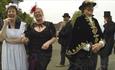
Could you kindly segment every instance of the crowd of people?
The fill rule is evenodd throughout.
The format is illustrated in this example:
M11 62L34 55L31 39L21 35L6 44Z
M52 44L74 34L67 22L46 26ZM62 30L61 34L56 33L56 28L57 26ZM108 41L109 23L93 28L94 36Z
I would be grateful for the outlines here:
M94 8L96 5L96 3L91 1L84 1L80 7L79 5L79 10L81 11L81 15L77 17L74 23L71 22L71 18L69 14L70 13L64 13L63 17L63 21L59 22L60 24L59 31L56 31L55 27L52 22L48 21L45 21L44 17L44 13L42 9L36 6L32 7L31 12L34 16L35 20L32 24L27 26L25 22L21 21L18 17L18 13L19 9L17 5L12 3L9 3L6 7L6 17L3 21L3 26L1 27L0 34L0 42L2 42L1 62L1 64L2 70L47 70L47 67L51 60L52 54L52 45L56 40L58 36L58 42L61 46L61 50L60 55L61 56L59 64L55 67L64 67L65 65L65 58L67 57L69 64L68 70L96 70L97 62L97 58L99 54L100 58L100 70L108 70L108 67L109 57L112 52L113 47L115 42L115 24L112 19L111 12L109 11L104 11L104 29L103 33L102 31L99 24L97 19L96 18L95 19L93 14Z

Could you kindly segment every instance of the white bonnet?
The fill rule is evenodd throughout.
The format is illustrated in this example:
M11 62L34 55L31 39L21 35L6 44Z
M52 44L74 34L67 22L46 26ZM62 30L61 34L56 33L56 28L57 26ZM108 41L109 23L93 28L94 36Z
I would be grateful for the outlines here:
M9 4L5 6L6 10L10 7L12 6L16 7L17 10L19 10L18 6L16 5L18 4L13 3L9 3Z

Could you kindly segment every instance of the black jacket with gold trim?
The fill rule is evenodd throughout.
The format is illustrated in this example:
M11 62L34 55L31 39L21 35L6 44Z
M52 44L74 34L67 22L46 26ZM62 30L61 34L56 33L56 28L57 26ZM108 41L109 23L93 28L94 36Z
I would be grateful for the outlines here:
M72 31L72 37L69 47L68 46L68 51L73 52L73 53L76 52L76 48L78 47L82 47L86 44L92 44L96 43L100 41L103 35L102 36L102 32L101 29L97 20L92 16L92 21L93 21L91 24L88 18L84 15L81 15L81 16L77 18Z

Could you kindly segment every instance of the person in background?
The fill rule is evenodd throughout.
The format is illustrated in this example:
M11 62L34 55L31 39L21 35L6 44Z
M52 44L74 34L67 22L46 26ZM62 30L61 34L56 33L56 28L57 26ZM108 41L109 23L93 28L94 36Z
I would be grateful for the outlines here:
M28 54L29 58L28 57L29 61L29 70L47 70L47 67L51 59L52 53L52 44L55 42L56 38L56 30L52 22L45 21L44 18L43 10L40 8L39 9L36 5L32 7L31 12L32 14L33 12L36 21L30 26L28 26L26 32L25 30L25 35L29 40L27 47L29 52Z
M103 31L104 38L106 43L104 48L102 49L101 50L99 54L100 56L101 65L100 69L103 70L108 70L108 67L109 57L112 52L113 47L114 43L114 39L115 29L115 24L112 20L112 17L110 11L104 11L104 21L105 19L104 24L105 22L104 27L104 33Z
M3 23L3 18L1 14L0 15L0 31L2 29Z
M0 31L2 29L3 23L3 18L1 14L0 15ZM1 49L2 42L0 42L0 47ZM0 48L0 52L1 54L1 50Z
M18 9L19 9L16 4L10 3L7 5L6 6L6 13L7 17L4 19L3 23L4 23L2 28L0 32L0 41L2 41L3 42L2 47L2 54L1 58L2 70L28 70L27 67L27 57L25 48L24 44L29 40L24 36L25 27L26 23L22 22L18 19L17 18Z
M60 25L58 37L59 37L58 42L61 46L61 54L60 52L61 58L59 66L58 64L57 67L61 67L65 66L65 63L66 51L69 41L70 43L71 36L72 26L69 14L68 13L64 13L63 17L63 21L59 24L62 24Z
M0 31L2 29L3 23L3 17L0 13ZM0 40L0 62L1 64L1 56L2 46L2 42ZM1 69L1 65L0 64L0 69Z
M114 43L113 50L113 54L115 54L115 32L114 34Z
M102 40L103 36L101 29L97 20L97 19L94 18L93 15L94 6L96 6L96 3L91 1L84 1L80 7L78 8L82 11L82 15L78 17L77 18L74 24L74 26L72 30L72 38L69 46L67 51L67 55L70 56L71 64L68 70L96 70L97 60L97 54L99 50L103 47L104 47L104 43L105 43L103 39Z

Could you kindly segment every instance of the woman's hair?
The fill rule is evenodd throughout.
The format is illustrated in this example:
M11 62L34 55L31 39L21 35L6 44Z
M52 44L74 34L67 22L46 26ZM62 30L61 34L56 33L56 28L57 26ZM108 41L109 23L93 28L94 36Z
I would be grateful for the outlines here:
M5 6L6 10L5 13L6 11L5 17L7 17L8 10L11 8L14 8L16 10L16 14L17 14L19 9L17 5L18 4L10 3L9 4Z
M10 8L14 8L16 10L16 14L18 12L17 8L15 6L11 6L6 9L6 13L8 13L8 11Z
M19 9L17 5L18 4L10 3L4 7L6 7L6 13L8 13L8 11L10 8L14 8L16 11L16 13L18 13L18 9Z
M38 9L40 10L43 15L44 15L43 10L41 8L37 7L34 12Z

